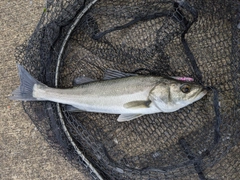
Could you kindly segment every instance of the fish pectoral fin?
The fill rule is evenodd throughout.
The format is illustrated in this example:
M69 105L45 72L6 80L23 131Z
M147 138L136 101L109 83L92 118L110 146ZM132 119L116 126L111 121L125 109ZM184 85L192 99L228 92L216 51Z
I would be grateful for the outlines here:
M129 121L142 116L145 114L122 114L118 117L117 121L120 122Z
M124 106L124 108L130 109L134 109L149 108L150 107L151 101L149 100L145 100L147 101L133 101L126 103L122 106Z
M81 112L83 111L71 105L65 105L65 110L71 112Z
M95 81L97 81L88 77L82 76L83 77L78 77L73 80L73 86L77 86L83 84Z
M137 74L127 73L122 72L117 70L109 69L107 69L104 74L104 76L103 80L107 80L121 78L132 76L137 76Z

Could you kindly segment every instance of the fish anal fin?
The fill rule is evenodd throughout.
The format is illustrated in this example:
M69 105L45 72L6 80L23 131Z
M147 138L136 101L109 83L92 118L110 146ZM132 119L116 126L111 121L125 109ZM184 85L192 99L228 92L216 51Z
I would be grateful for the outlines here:
M132 76L137 76L137 74L126 73L116 70L111 69L107 69L104 74L104 76L103 80L107 80L121 78Z
M118 117L117 121L119 122L123 122L132 120L139 117L143 116L145 114L122 114Z
M138 109L145 108L149 108L149 107L151 103L151 101L149 100L145 100L147 101L132 101L124 104L123 106L128 109Z
M83 111L71 105L65 105L65 110L71 112L81 112Z

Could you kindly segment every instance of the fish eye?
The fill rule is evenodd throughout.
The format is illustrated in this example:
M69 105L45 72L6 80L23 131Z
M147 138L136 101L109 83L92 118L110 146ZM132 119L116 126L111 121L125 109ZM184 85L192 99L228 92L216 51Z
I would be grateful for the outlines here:
M190 85L186 84L185 84L181 86L180 89L183 93L189 93L191 89Z

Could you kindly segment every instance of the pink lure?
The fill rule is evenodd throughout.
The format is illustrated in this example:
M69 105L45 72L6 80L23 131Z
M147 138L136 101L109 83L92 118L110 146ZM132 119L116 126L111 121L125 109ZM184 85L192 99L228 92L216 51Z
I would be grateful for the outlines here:
M190 82L194 81L194 79L190 77L172 77L172 78L177 80Z

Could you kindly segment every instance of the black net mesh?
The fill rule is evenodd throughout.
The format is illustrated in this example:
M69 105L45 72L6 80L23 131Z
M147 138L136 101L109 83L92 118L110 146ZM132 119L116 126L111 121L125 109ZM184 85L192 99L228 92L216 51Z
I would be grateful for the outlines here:
M129 122L120 123L116 121L118 115L114 115L82 112L78 113L68 113L62 104L59 110L56 103L46 102L24 102L23 106L35 124L47 140L75 165L80 169L84 166L88 169L92 178L117 179L240 179L239 147L240 129L240 52L239 48L240 44L240 2L235 0L178 0L174 1L154 0L117 0L93 1L74 0L56 1L47 1L47 6L35 31L28 42L18 48L17 59L33 76L50 87L55 87L56 68L59 64L58 87L72 87L73 79L80 76L87 76L94 79L102 79L104 71L109 68L131 73L174 76L189 76L210 89L209 93L201 100L176 112L147 115ZM65 47L63 41L70 35ZM78 22L76 20L79 14L83 15ZM87 158L80 157L79 151ZM60 56L62 48L64 53ZM92 3L92 7L87 6Z

